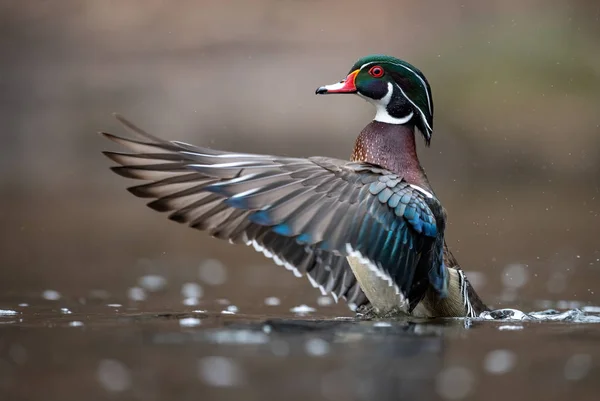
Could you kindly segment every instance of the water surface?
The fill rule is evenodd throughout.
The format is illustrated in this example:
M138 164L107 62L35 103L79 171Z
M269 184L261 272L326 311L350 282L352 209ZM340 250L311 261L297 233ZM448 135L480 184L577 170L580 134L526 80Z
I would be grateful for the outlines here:
M516 312L499 313L495 317L509 317L513 320L412 319L362 321L349 317L328 316L323 307L313 312L266 315L267 308L261 306L254 314L244 314L222 301L189 306L170 305L161 310L149 308L144 302L126 304L83 300L73 301L29 298L28 303L5 300L0 308L0 399L5 400L246 400L450 400L467 399L482 400L529 399L552 400L596 400L599 391L600 361L600 324L596 309L576 310L561 314L521 316Z

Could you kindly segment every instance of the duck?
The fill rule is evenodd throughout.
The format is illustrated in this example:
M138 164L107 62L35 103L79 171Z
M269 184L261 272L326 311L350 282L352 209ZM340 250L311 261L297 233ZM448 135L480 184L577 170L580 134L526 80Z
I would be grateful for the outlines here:
M128 188L134 196L150 199L148 206L155 211L167 213L169 219L231 243L248 245L299 277L306 276L312 285L335 300L344 299L352 310L365 318L407 316L430 318L447 317L473 318L488 310L448 247L445 238L447 213L435 193L417 156L415 135L418 130L429 148L433 130L433 101L430 85L422 72L407 62L391 56L375 54L360 58L341 81L316 88L316 95L354 94L375 106L375 116L359 134L349 160L318 156L304 158L232 152L201 147L178 141L168 141L148 133L120 115L115 116L136 138L129 138L101 131L103 136L127 149L127 152L105 151L105 155L118 165L110 168L120 176L145 182Z

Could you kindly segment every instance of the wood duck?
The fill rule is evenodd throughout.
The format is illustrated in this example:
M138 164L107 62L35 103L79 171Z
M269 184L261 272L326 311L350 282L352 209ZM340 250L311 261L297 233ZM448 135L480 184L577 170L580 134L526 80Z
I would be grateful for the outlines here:
M127 139L107 133L101 134L127 148L133 153L103 152L120 165L111 169L119 175L150 182L128 188L137 197L154 198L147 206L160 212L170 212L169 219L207 232L214 237L251 246L298 276L306 275L313 286L337 299L344 298L353 307L370 316L391 316L399 314L428 317L475 317L487 308L476 293L445 243L446 212L435 194L417 157L415 142L416 127L429 147L433 129L433 105L430 87L425 77L417 68L399 59L383 55L371 55L356 61L343 81L317 88L316 94L355 94L375 105L376 116L358 136L350 161L321 157L298 158L228 152L199 147L176 141L166 141L151 135L119 116L119 120L142 139Z

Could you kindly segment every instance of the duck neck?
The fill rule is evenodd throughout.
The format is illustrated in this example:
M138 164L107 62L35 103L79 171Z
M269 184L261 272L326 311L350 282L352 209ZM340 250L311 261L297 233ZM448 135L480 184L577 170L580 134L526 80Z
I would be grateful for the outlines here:
M414 125L410 124L393 124L377 121L373 121L365 127L357 138L351 160L376 164L402 177L408 182L422 187L431 191L431 187L417 156L415 140Z

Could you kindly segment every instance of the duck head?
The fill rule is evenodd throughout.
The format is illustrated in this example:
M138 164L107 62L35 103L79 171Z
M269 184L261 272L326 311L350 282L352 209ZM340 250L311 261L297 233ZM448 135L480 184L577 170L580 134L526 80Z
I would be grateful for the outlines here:
M352 67L346 78L337 83L320 87L316 90L316 94L356 94L375 105L377 111L374 120L390 124L412 125L417 127L422 134L427 145L429 145L432 133L433 123L433 105L430 87L424 75L417 68L406 62L396 58L384 55L372 55L359 59Z

